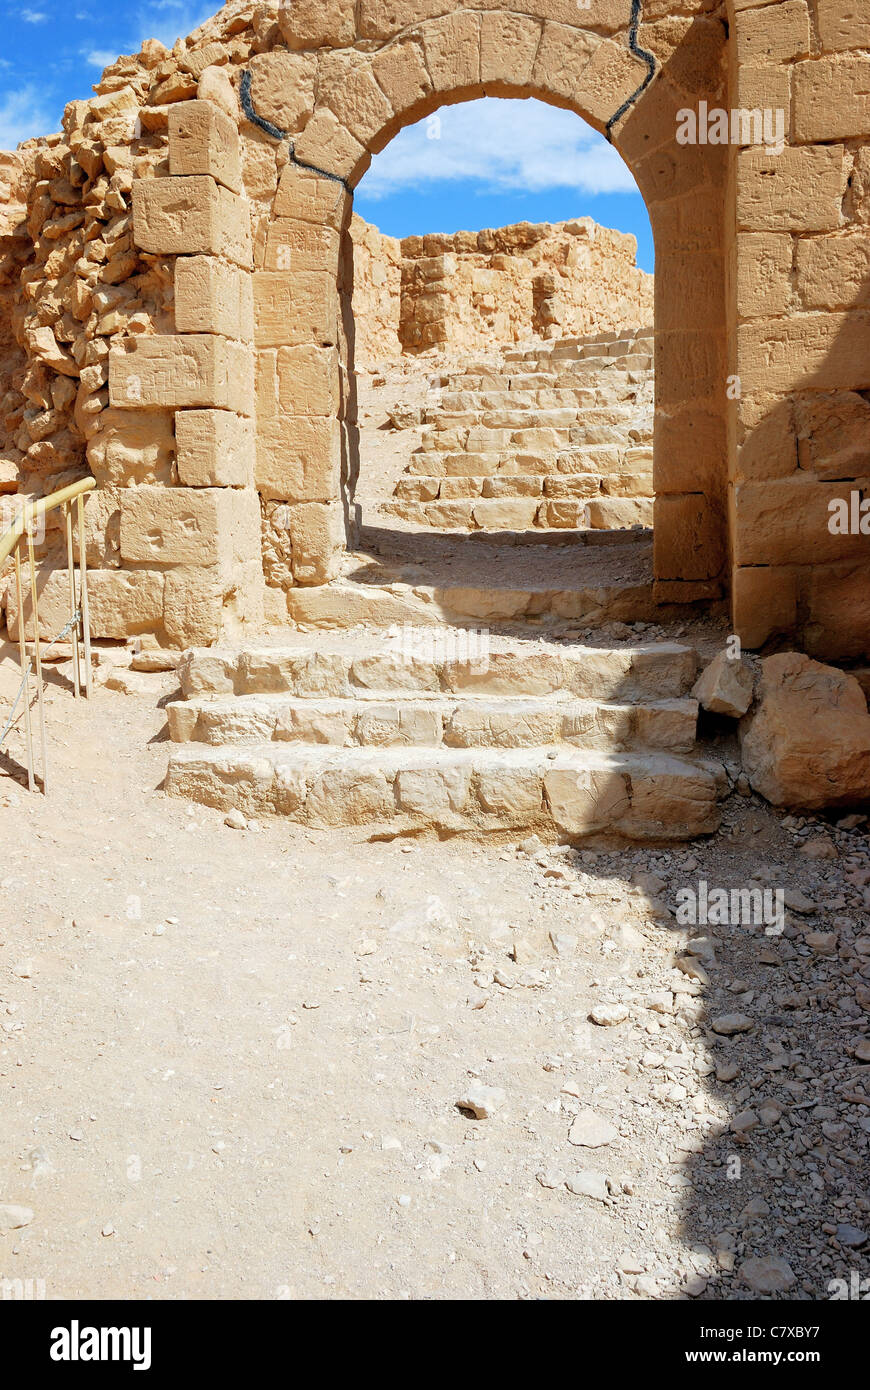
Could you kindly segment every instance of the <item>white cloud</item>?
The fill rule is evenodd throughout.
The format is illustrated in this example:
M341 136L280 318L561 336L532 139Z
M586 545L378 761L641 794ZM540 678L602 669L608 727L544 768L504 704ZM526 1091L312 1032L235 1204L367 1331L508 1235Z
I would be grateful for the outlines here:
M54 128L55 114L45 102L43 94L36 87L27 86L0 98L0 149L13 150L21 141L49 132Z
M47 13L30 9L25 9L20 12L20 18L25 22L31 24L40 24L45 22L48 18Z
M440 109L435 116L402 130L384 151L375 157L360 189L371 199L383 198L396 191L440 183L474 179L486 191L521 190L535 192L566 187L591 194L637 191L634 179L613 146L575 114L534 100L483 99ZM439 139L431 136L440 129Z
M114 63L119 55L111 50L83 50L82 55L90 65L100 69L101 71L111 64Z

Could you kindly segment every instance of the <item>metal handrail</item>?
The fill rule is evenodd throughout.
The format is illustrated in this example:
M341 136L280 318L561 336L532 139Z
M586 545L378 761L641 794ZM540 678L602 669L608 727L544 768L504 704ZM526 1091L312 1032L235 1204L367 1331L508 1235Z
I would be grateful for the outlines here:
M0 538L0 566L14 553L18 611L19 650L22 679L10 716L0 736L1 745L12 725L18 703L23 694L29 791L35 791L33 736L31 717L30 673L35 668L41 739L43 792L47 792L47 762L42 653L34 544L34 521L61 507L64 512L69 580L70 611L69 620L59 634L49 643L48 650L70 631L72 635L74 692L77 699L82 692L89 699L92 691L90 633L84 512L84 497L98 486L93 478L87 478L40 499L24 502L11 527ZM27 627L22 580L22 542L26 542L30 584L30 599L34 633L34 658L28 657L26 633ZM78 534L79 595L76 590L72 510L73 501L76 505L76 522Z

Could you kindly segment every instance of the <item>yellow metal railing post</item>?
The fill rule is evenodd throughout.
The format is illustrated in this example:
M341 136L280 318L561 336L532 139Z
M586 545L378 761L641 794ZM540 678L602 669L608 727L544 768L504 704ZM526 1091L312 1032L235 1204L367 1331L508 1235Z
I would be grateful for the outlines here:
M76 597L75 570L75 560L73 542L73 531L71 503L69 501L63 504L67 550L68 575L69 581L70 620L74 622L72 631L73 667L74 694L77 699L80 695L82 686L80 656L78 608Z
M35 792L35 787L32 729L30 702L30 684L29 677L30 665L26 644L26 619L21 571L20 541L15 546L14 557L18 611L19 649L24 691L24 708L28 785L29 792Z
M84 497L80 493L77 499L77 516L79 551L80 591L79 605L81 616L80 620L84 646L85 688L86 697L90 700L92 693L92 674L90 632L89 599L87 571L86 540L84 521Z
M34 513L29 509L26 521L26 533L28 552L31 593L31 605L34 627L34 655L41 742L43 792L47 793L48 787L47 764L47 748L42 671L41 646L37 581L33 531Z

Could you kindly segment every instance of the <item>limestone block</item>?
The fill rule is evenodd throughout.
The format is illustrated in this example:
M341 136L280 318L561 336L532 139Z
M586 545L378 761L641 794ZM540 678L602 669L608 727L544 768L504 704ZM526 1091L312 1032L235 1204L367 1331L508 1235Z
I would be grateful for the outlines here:
M804 307L835 309L870 305L870 230L862 228L828 236L798 240L795 250L795 288Z
M207 175L238 195L242 189L238 124L212 102L203 100L174 103L170 111L168 121L170 172L172 176Z
M767 392L747 393L740 398L738 413L739 419L736 478L740 480L785 477L794 473L797 465L797 447L793 400Z
M791 108L791 75L794 68L790 65L775 66L740 64L736 71L736 106L743 111L783 111L786 130L788 129L788 114Z
M529 86L531 82L533 64L541 38L542 28L540 22L530 17L506 12L494 12L481 14L480 77L488 91L493 88Z
M96 570L89 573L88 579L90 612L92 632L95 637L117 640L161 627L163 613L164 576L154 571Z
M303 219L289 218L275 218L270 222L267 235L264 267L266 271L291 272L326 272L337 278L339 261L339 233L328 226L317 226Z
M372 56L371 65L374 78L385 95L393 111L398 114L408 113L432 91L432 82L426 67L420 42L414 41L404 41L388 46Z
M237 124L240 114L240 104L235 90L225 68L215 65L209 65L201 72L196 99L212 102Z
M582 473L545 476L543 480L544 495L548 498L561 500L574 499L586 499L598 495L600 490L600 480L598 474Z
M553 529L582 529L586 524L586 516L585 503L578 499L549 500L543 507L539 517L538 524Z
M255 343L258 348L315 343L321 346L334 345L337 341L339 304L335 276L322 272L300 272L293 274L282 271L257 271L253 277L254 285Z
M362 746L437 746L441 741L442 725L439 711L415 706L411 704L366 704L355 720L355 739Z
M435 91L454 91L477 85L480 80L480 16L465 11L444 16L424 25L423 33L426 61Z
M341 435L339 422L335 419L315 417L285 417L265 428L258 428L257 436L256 479L257 488L264 497L293 502L334 501L340 496Z
M473 516L476 524L484 529L513 531L529 529L534 525L539 499L534 498L488 498L475 503L473 509Z
M119 536L120 510L117 490L105 488L90 493L84 500L84 530L87 564L91 567L110 568L120 566Z
M283 38L289 49L318 49L322 47L344 47L352 44L356 36L356 0L293 0L293 4L281 4L278 9L278 24Z
M419 502L435 500L439 495L439 491L443 484L438 478L416 477L403 477L398 480L394 494L397 499L410 502Z
M313 53L291 53L279 48L272 51L253 55L249 64L251 75L251 97L256 113L287 133L297 132L303 120L314 107L317 60Z
M740 565L782 565L841 560L866 553L867 537L860 534L834 534L829 529L830 513L829 504L833 499L844 498L848 501L852 487L860 491L862 480L851 483L818 480L798 475L788 478L740 484L736 489L733 537L735 560Z
M250 273L210 256L179 257L175 265L175 311L176 327L179 333L213 333L247 342L253 340L253 289Z
M625 529L637 526L650 527L653 523L653 499L645 497L603 497L598 499L591 499L586 505L587 526L594 529Z
M167 410L129 410L110 408L100 412L99 431L89 441L87 455L90 470L100 486L128 486L132 484L153 483L171 484L174 480L175 446L172 412Z
M584 68L575 93L574 100L593 125L603 130L610 118L637 89L647 74L646 64L621 44L610 39L603 39L597 46L589 61Z
M306 821L315 826L346 826L388 820L395 815L395 797L392 784L380 770L365 771L354 767L338 767L323 773L313 781L306 802Z
M797 620L798 588L796 570L788 568L764 565L760 567L738 567L734 570L732 582L732 604L734 629L746 647L757 650L773 635L793 631Z
M739 233L737 240L737 290L738 312L742 318L779 315L787 311L791 296L790 278L792 265L793 239L788 234L768 232ZM805 243L797 242L798 249Z
M499 823L528 826L540 819L543 809L543 792L540 774L533 769L517 767L481 769L475 779L477 797L484 811L496 818Z
M793 74L794 133L797 140L804 141L824 141L840 138L853 138L870 134L870 56L845 55L837 58L821 58L797 64Z
M301 585L326 584L339 573L345 542L344 514L341 503L302 502L291 507L289 520L292 550L292 565L294 582Z
M189 487L244 487L253 485L255 446L254 426L251 420L229 411L202 409L176 412L175 420L178 476L180 484Z
M167 571L165 578L163 624L167 637L174 647L184 648L196 645L209 646L223 637L225 595L230 580L218 569L197 567L191 568L179 567Z
M786 62L810 53L810 21L806 0L782 0L776 5L767 5L762 8L745 10L740 16L736 29L737 64L760 65Z
M737 222L741 229L754 230L811 232L837 228L840 223L840 211L847 175L843 146L825 146L784 149L779 155L758 146L739 151L737 157ZM806 196L810 188L813 196Z
M274 204L274 216L293 218L338 230L343 227L350 214L350 198L346 190L338 183L291 163L282 171Z
M705 668L692 690L692 694L707 711L737 719L746 713L752 701L754 689L754 677L751 667L742 657L732 657L727 650L721 650Z
M364 147L341 123L330 109L322 107L316 111L294 143L296 157L303 163L325 171L345 180L351 179L355 172L368 166Z
M133 188L134 239L137 246L153 254L207 254L220 255L248 270L252 264L250 205L207 175L183 177L134 180Z
M870 475L870 403L859 392L837 391L829 393L812 392L798 397L794 403L794 429L801 468L821 478L844 479Z
M810 810L865 803L870 795L870 716L863 690L854 678L799 653L787 652L763 660L757 707L741 726L742 765L754 789L775 805Z
M624 834L637 839L660 839L665 834L689 838L714 832L719 826L715 780L712 775L702 768L692 768L677 764L679 770L669 771L664 767L655 770L631 772L631 812L620 820L619 828Z
M575 92L579 86L586 68L600 40L597 36L563 24L548 22L544 25L543 33L533 68L533 84L540 90L561 98L565 101L573 101Z
M803 638L808 652L818 659L858 660L870 658L870 586L867 582L866 562L862 557L856 561L832 566L817 565L806 575L803 586L803 597L806 619L803 630Z
M306 701L299 706L291 706L279 710L275 724L274 737L277 742L302 742L312 744L328 744L338 746L345 746L351 743L351 726L354 717L350 709L340 710L324 710Z
M336 414L339 406L339 375L338 354L335 348L302 345L293 347L280 347L277 353L277 402L280 410L289 415L331 416Z
M546 799L556 825L570 835L585 835L605 830L628 813L630 806L629 786L627 777L613 769L572 768L555 768L546 773L543 780Z
M654 545L656 578L688 581L714 578L721 572L724 556L721 520L705 496L698 494L658 495L655 504Z
M226 571L235 560L250 558L259 544L259 510L255 493L225 488L165 488L146 486L126 491L121 500L121 554L125 561L142 564L215 567Z
M861 0L816 0L819 29L823 50L828 51L839 51L867 47L867 16Z
M469 799L471 775L471 769L462 767L442 768L434 766L404 769L399 772L396 781L396 795L399 809L435 825L451 819L465 810Z
M110 397L112 405L144 409L162 406L171 408L214 407L250 416L253 410L253 357L249 347L215 335L162 335L137 337L113 342L110 349Z
M327 106L361 146L368 147L378 144L378 138L394 119L393 107L376 81L368 57L363 59L355 51L334 53L321 59L318 77L318 102Z
M790 318L770 320L760 319L739 325L737 332L737 368L743 391L750 393L765 391L778 393L801 389L841 389L860 390L870 388L870 374L867 367L870 351L870 310L857 309L849 312L807 313Z

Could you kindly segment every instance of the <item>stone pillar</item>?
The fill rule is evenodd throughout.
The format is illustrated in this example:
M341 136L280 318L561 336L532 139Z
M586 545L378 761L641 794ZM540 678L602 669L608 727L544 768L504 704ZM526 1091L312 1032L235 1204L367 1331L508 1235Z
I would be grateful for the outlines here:
M121 500L121 560L165 572L163 624L168 639L177 645L214 642L241 623L255 626L263 617L263 591L259 502L254 486L254 334L250 209L241 189L238 128L232 118L209 101L191 100L172 107L169 120L170 177L133 183L134 236L137 246L152 254L175 256L175 335L133 336L112 342L109 373L111 404L130 410L161 408L174 411L178 486L129 488Z

